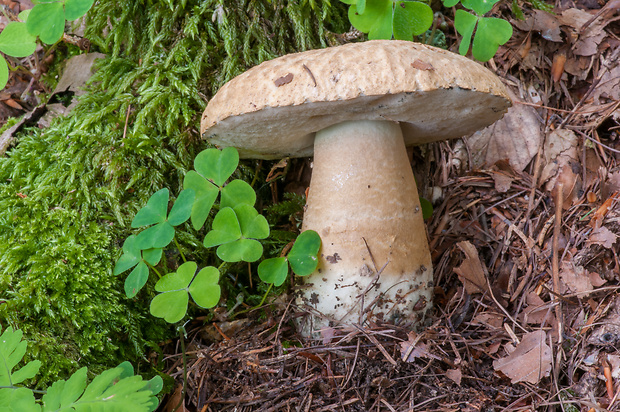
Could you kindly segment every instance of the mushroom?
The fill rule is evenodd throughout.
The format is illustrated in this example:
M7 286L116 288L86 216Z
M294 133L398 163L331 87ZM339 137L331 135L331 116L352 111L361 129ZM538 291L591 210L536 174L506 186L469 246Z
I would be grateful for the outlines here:
M408 41L378 40L292 54L262 63L225 84L208 104L201 121L201 132L204 138L221 147L234 146L242 157L265 159L314 156L313 169L302 230L314 229L323 239L318 268L298 289L297 305L312 308L312 315L301 322L301 332L307 336L322 328L340 324L407 321L417 324L431 306L433 286L432 262L414 177L405 146L464 136L491 124L503 116L510 104L506 89L497 76L476 62L444 50Z

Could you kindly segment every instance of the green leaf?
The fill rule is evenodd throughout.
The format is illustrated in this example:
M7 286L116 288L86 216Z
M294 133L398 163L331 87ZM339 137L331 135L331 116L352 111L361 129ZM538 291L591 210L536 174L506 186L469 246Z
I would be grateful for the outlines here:
M41 362L37 360L29 362L27 365L14 372L12 370L23 358L27 349L27 342L21 340L23 333L21 330L14 330L9 326L0 336L0 386L12 386L25 380L34 377L41 366Z
M189 299L187 291L182 290L180 291L175 291L159 294L151 301L150 312L154 317L162 318L169 323L175 323L181 320L186 315Z
M431 202L424 198L420 197L419 199L424 221L425 220L428 219L432 216L433 211L433 207Z
M170 323L175 323L181 320L186 314L189 300L188 291L188 287L194 277L197 266L196 262L187 262L178 267L176 272L170 273L162 277L155 285L155 290L162 293L158 295L151 301L150 310L151 314L156 317L163 318Z
M69 21L75 20L83 16L90 9L94 2L94 0L65 0L65 19Z
M443 2L444 7L448 8L451 7L455 6L461 0L442 0Z
M246 204L240 204L233 209L236 214L240 225L242 237L246 238L261 239L266 239L269 235L269 225L265 217L259 214L253 207Z
M473 40L472 53L475 59L483 62L491 59L497 51L499 46L509 41L513 32L512 26L508 21L498 18L484 17L479 20L477 29Z
M300 276L307 276L314 272L318 264L318 259L317 255L321 245L321 239L317 232L310 230L306 230L299 235L290 251L288 255L288 260L294 273Z
M0 89L3 89L6 85L8 81L9 76L9 72L7 63L5 59L1 54L0 56Z
M230 207L234 208L240 204L246 204L250 206L254 206L256 199L256 194L253 188L245 181L237 179L231 182L222 188L222 193L220 203L221 207Z
M216 253L224 262L237 262L241 261L250 262L256 262L262 255L263 251L263 247L257 240L251 239L240 239L231 243L222 244L217 248Z
M379 39L392 39L392 19L393 5L392 0L367 0L363 14L359 12L356 5L350 6L348 13L349 20L354 27L362 32L367 33L370 40Z
M128 276L125 281L124 286L125 293L127 298L133 298L142 288L146 283L148 279L149 273L149 269L144 261L140 261L140 262Z
M499 0L461 0L461 4L466 8L475 12L480 16L483 16L490 11L493 7Z
M286 280L288 273L288 268L287 259L283 257L277 257L264 260L258 265L258 275L261 280L266 283L271 283L277 286L282 285Z
M9 22L0 34L0 51L8 55L15 57L25 57L33 54L36 48L36 37L31 35L28 31L25 23L17 22Z
M366 0L357 0L356 4L358 12L358 13L362 14L365 12L366 4Z
M173 226L177 226L183 223L189 219L192 209L195 197L195 191L192 189L185 189L180 193L175 202L168 216L168 220L169 224Z
M133 267L139 263L141 259L140 254L140 248L136 244L136 235L130 235L125 241L122 248L123 253L116 263L113 271L113 275L117 275Z
M466 55L469 49L471 42L472 35L478 21L478 18L474 15L463 10L459 9L455 11L455 16L454 25L456 30L462 37L461 42L459 46L459 53L462 55Z
M55 381L42 398L43 406L43 412L72 411L95 411L104 412L109 411L126 412L149 411L154 397L152 391L153 386L138 376L133 376L133 368L125 362L117 367L106 371L95 377L91 383L87 385L87 370L83 368L74 373L67 381L61 380Z
M40 412L41 410L40 406L36 404L36 402L33 391L27 388L19 388L15 389L11 388L0 389L0 411L5 412Z
M237 168L239 160L239 155L237 150L231 147L229 147L222 150L214 149L207 149L199 153L196 157L194 163L195 170L201 175L207 179L213 181L216 185L221 187Z
M434 18L432 9L426 4L416 1L400 1L395 3L393 19L393 28L394 38L400 40L413 40L413 36L419 35L427 31L431 26Z
M153 266L157 265L161 259L163 253L163 249L161 248L153 248L151 249L147 249L142 251L142 257L144 261Z
M189 286L189 292L196 304L204 308L211 308L217 305L220 299L221 291L219 284L219 280L220 274L217 268L211 266L201 269Z
M47 44L52 44L57 42L63 36L65 25L65 15L63 3L59 2L41 3L35 5L31 11L26 22L26 26L30 34L34 36L39 36L40 40Z
M30 13L31 9L28 9L24 10L18 14L18 19L22 22L26 22Z
M139 233L136 238L136 246L140 248L141 250L155 248L162 248L167 246L173 239L175 234L175 230L169 222L166 221L150 227Z
M204 247L212 247L235 241L241 238L241 230L239 221L235 212L232 208L226 207L221 209L216 215L213 222L211 231L206 234L204 241Z
M199 230L204 224L210 212L219 192L219 188L207 180L196 172L192 170L185 175L184 182L184 189L190 189L194 190L196 194L191 213L191 218L192 224L195 230Z
M167 188L165 188L158 191L151 196L144 207L138 211L132 222L131 227L134 228L151 225L163 222L166 220L169 197L169 192Z

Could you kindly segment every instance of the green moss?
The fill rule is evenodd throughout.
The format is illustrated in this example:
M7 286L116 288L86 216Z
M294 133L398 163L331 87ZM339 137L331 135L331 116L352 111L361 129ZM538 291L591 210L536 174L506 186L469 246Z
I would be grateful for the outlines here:
M19 137L17 146L0 159L0 324L21 328L34 346L28 358L41 357L46 366L38 383L42 387L57 379L67 377L80 363L95 373L126 360L138 361L171 331L148 314L149 292L129 301L122 294L124 277L112 277L112 268L123 240L130 234L129 222L154 191L167 186L176 194L186 170L190 168L195 154L204 147L198 136L199 119L208 97L229 79L264 60L295 51L326 46L328 34L347 30L346 9L342 3L316 0L242 0L234 2L219 0L147 0L99 1L87 16L87 38L109 57L101 61L87 93L69 117L58 119L46 130L28 130ZM184 250L196 250L199 235L188 230L179 236ZM214 258L209 252L195 253L203 262Z

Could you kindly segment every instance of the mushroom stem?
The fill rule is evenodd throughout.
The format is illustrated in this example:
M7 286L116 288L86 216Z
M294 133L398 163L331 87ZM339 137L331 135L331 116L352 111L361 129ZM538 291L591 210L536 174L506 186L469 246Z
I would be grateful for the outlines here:
M303 228L317 231L323 240L317 271L304 280L305 285L301 286L297 303L313 307L324 316L311 316L302 327L302 333L308 336L314 331L332 325L371 322L417 321L431 305L432 283L432 268L425 228L414 176L407 156L401 128L398 123L389 121L347 121L327 128L317 133L314 148L315 158Z

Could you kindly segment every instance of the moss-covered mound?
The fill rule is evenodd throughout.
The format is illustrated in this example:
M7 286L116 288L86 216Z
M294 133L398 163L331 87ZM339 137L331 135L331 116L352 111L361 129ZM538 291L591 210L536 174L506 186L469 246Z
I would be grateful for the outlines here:
M226 81L259 62L290 52L327 46L329 36L347 29L346 9L340 2L325 0L149 0L103 0L88 13L86 38L109 57L101 61L88 91L70 117L58 119L47 130L29 130L19 138L17 146L0 159L0 324L22 329L35 351L28 356L41 359L45 365L39 385L65 376L80 363L95 373L126 359L137 361L169 333L169 327L148 314L148 296L131 301L123 297L123 277L111 276L120 245L129 232L129 222L150 195L161 187L170 187L174 193L197 152L203 148L197 132L200 114L209 96ZM186 244L191 247L192 235L187 235Z

